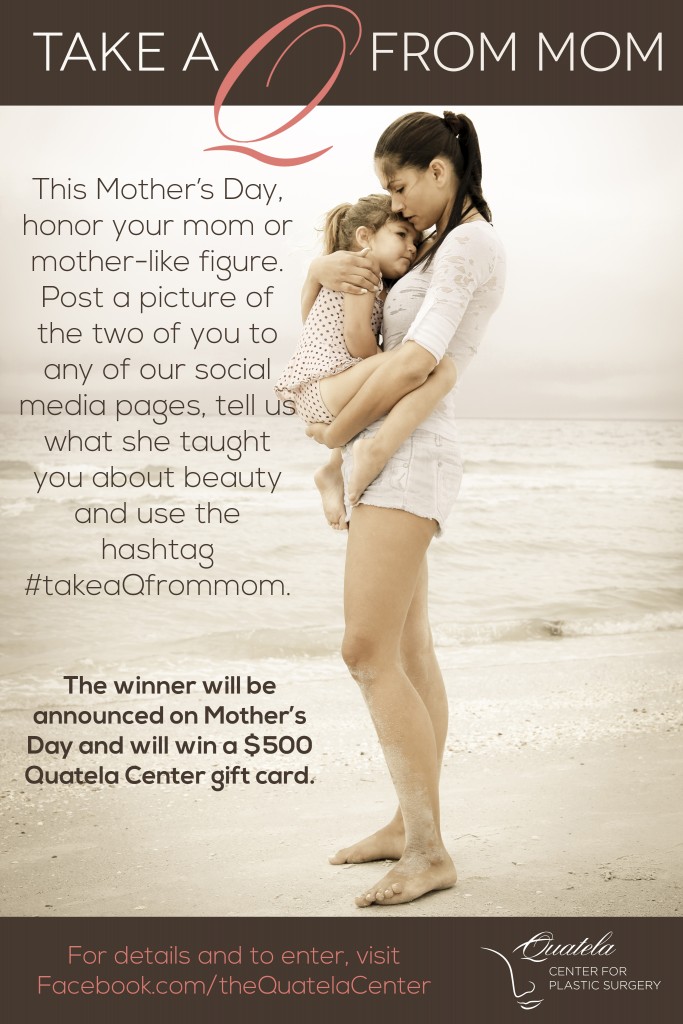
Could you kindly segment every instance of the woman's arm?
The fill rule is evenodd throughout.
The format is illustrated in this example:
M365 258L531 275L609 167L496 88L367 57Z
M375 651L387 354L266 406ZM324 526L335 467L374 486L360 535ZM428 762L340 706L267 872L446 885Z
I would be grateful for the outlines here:
M380 284L380 278L375 269L374 260L367 255L369 249L358 252L340 251L315 258L311 263L302 289L301 302L302 320L306 319L321 287L354 295L362 295L369 291L375 293Z
M470 303L479 289L495 280L498 252L496 237L488 224L472 223L453 230L435 255L432 279L422 304L406 334L406 339L413 339L439 362L448 351L454 362L460 378L475 354L483 332L481 325L482 317L476 323L463 324ZM498 297L483 320L484 325L500 299L502 284Z
M363 429L384 415L406 394L423 384L437 364L433 356L418 344L409 340L397 350L383 355L383 363L342 410L331 424L313 432L313 436L331 448L342 446Z
M452 354L456 378L460 377L476 350L473 340L456 333L477 288L490 279L495 267L495 254L488 235L478 227L472 230L454 232L444 242L435 259L431 282L419 311L408 330L406 339L399 348L385 354L386 364L380 366L329 426L314 429L313 436L330 447L345 444L360 431L384 415L405 395L423 384L447 351Z

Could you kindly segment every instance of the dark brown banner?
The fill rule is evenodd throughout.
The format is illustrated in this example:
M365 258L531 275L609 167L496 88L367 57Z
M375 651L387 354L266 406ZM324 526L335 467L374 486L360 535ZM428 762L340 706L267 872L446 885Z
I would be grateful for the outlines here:
M683 7L668 0L634 3L621 0L578 0L572 3L543 0L483 0L470 4L436 0L421 4L404 0L349 0L344 4L306 4L304 0L272 0L241 5L224 0L197 0L187 5L126 0L113 4L75 0L59 3L43 2L11 5L5 15L2 100L5 104L74 105L212 105L221 88L231 104L272 105L305 104L426 104L450 102L457 106L480 104L677 104L683 101L682 57Z
M6 975L14 980L6 995L8 1020L70 1022L113 1019L181 1021L264 1020L274 1017L299 1022L372 1022L385 1015L397 1022L510 1022L528 1018L534 1024L599 1024L616 1020L629 1024L650 1020L663 1024L679 1021L682 1007L678 967L681 931L680 920L577 918L384 920L364 919L112 919L10 920L3 923L11 938L5 950Z

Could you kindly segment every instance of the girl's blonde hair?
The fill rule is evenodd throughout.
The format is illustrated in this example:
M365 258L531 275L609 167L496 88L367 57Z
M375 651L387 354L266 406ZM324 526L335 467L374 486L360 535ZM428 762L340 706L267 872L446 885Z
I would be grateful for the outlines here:
M358 228L367 227L376 233L387 221L403 219L399 214L392 213L390 196L380 194L372 194L361 198L354 204L342 203L327 213L323 230L323 239L324 253L329 254L340 249L351 249L356 247L355 234Z

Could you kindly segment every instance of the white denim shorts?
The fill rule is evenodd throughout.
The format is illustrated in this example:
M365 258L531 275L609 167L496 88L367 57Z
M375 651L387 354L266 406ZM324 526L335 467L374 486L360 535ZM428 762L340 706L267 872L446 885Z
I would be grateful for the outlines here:
M384 508L406 511L423 518L434 519L438 524L437 536L443 533L446 521L458 495L463 473L462 459L456 442L440 435L418 428L398 450L363 494L359 503ZM353 441L343 449L343 471L345 487L346 519L350 521L352 509L348 501L348 483L353 464ZM371 426L355 439L371 436L375 432Z

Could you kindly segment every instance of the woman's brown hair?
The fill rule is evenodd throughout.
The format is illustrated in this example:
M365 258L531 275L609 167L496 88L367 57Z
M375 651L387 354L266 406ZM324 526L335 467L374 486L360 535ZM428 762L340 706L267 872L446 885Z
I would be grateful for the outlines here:
M382 133L375 149L375 160L385 165L388 171L409 165L421 171L427 169L434 158L445 156L452 163L458 182L454 204L444 232L423 258L429 263L447 234L461 223L464 217L475 208L486 221L491 222L491 213L482 192L482 161L477 134L472 122L466 115L445 111L442 118L425 112L409 113L397 119ZM466 199L470 204L464 209Z

